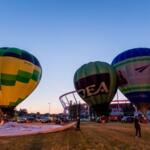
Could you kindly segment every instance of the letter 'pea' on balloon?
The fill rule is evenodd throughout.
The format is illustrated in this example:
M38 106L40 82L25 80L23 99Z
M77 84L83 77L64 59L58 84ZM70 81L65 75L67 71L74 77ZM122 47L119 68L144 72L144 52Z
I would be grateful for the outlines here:
M112 66L105 62L95 61L96 62L91 62L83 65L75 72L74 77L74 85L77 92L82 99L93 108L97 115L109 115L110 110L109 109L109 105L113 98L116 92L117 88L117 81L116 73Z
M148 48L135 48L133 49L127 50L116 56L112 62L112 66L113 65L117 72L119 83L119 87L122 93L136 106L138 110L143 112L144 113L146 112L149 107L150 109L150 49Z
M13 109L26 98L29 96L36 87L40 81L42 72L41 66L37 58L28 52L27 51L16 48L12 48L4 47L5 48L0 48L0 107L2 111L6 112Z

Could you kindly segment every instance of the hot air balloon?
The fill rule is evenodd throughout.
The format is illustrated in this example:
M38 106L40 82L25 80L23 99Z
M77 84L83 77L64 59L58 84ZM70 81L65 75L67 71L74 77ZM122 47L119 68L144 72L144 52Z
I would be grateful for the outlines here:
M116 56L112 62L112 64L115 68L117 72L118 77L119 87L122 93L136 106L138 110L144 113L146 112L149 107L150 109L150 49L148 48L136 48L128 50L127 50Z
M106 115L106 117L109 113L109 104L113 98L115 94L117 89L116 74L115 70L108 64L109 63L96 61L97 62L92 62L82 65L75 73L74 78L74 82L75 88L80 97L93 108L98 116L101 115Z
M31 94L38 84L41 78L42 69L40 64L36 57L24 50L22 50L17 48L13 48L3 47L5 48L0 48L0 108L4 113L7 112L11 111L20 103Z

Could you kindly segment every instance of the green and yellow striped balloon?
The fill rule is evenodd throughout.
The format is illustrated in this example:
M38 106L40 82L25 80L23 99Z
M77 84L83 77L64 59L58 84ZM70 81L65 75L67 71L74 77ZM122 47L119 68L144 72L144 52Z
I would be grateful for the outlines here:
M24 50L22 50L17 48L13 48L3 47L5 48L0 48L0 108L13 108L16 106L32 93L32 92L36 87L40 81L42 72L41 66L39 62L36 57Z
M74 85L77 92L82 99L91 106L93 107L97 114L106 115L108 111L109 105L109 104L113 98L116 92L117 86L117 78L116 73L112 66L105 62L95 61L97 62L90 62L81 66L75 73L74 76Z

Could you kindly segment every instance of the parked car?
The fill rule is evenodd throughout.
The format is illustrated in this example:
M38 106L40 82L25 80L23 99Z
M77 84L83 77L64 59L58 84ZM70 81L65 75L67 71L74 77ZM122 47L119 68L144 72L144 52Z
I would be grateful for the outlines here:
M56 118L55 123L56 124L61 124L61 119L60 118Z
M149 121L144 115L140 115L139 118L140 122L143 123L148 123Z
M86 122L91 120L88 118L80 118L80 121Z
M41 122L41 118L39 117L34 120L37 122Z
M50 123L51 121L49 117L43 117L39 120L43 123Z
M31 116L28 116L27 118L27 122L31 122L35 121L35 117Z
M132 116L123 116L121 120L122 123L130 123L134 122L134 117Z
M18 123L26 123L27 122L27 118L25 117L18 117L17 120Z
M109 121L120 121L121 119L121 117L116 115L110 115L109 117Z
M96 120L96 122L100 123L104 123L108 122L108 117L104 116L100 116L102 117L97 117Z
M101 117L97 117L96 120L96 122L100 123L101 119Z

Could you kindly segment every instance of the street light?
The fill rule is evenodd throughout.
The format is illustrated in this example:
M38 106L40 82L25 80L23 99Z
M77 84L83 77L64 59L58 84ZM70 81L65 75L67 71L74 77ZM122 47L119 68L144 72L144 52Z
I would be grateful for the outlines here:
M50 113L50 103L48 103L49 107L49 115Z

